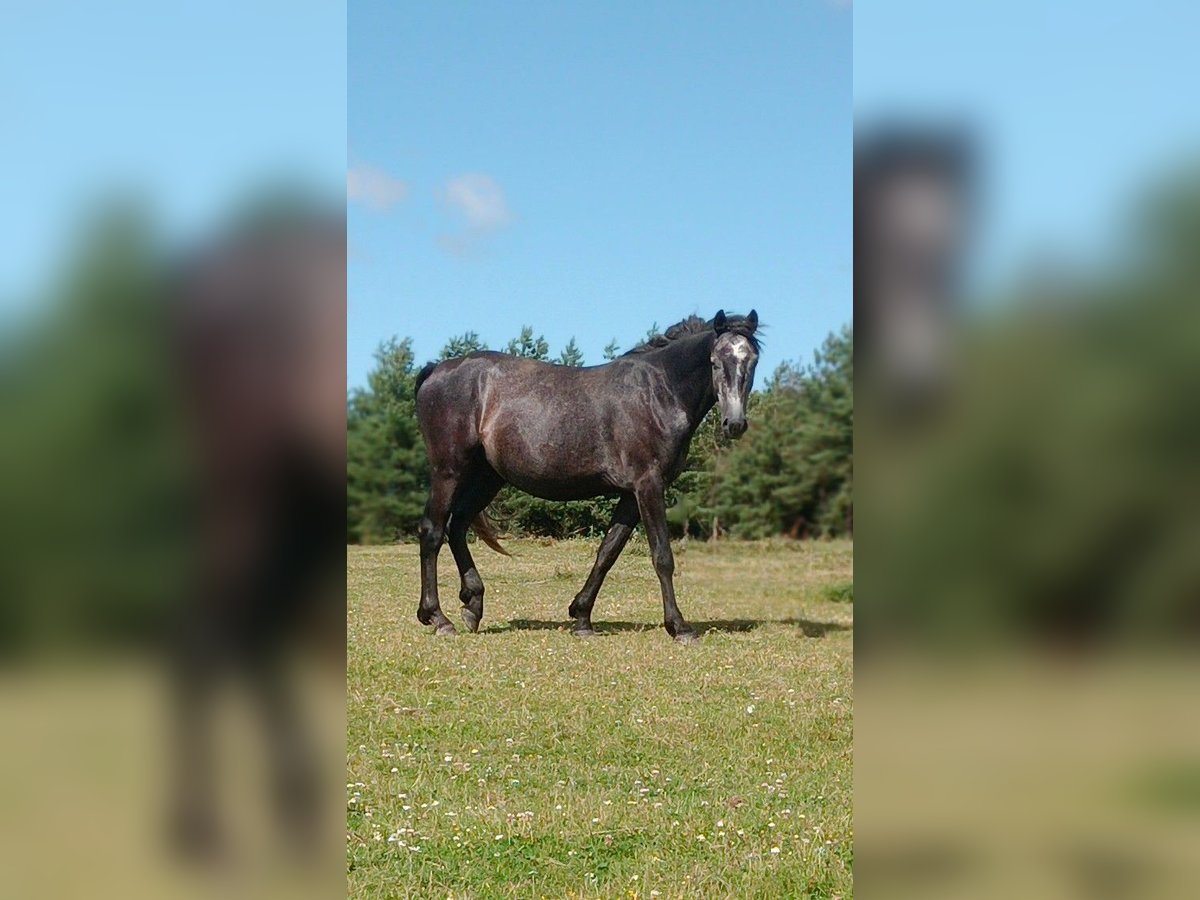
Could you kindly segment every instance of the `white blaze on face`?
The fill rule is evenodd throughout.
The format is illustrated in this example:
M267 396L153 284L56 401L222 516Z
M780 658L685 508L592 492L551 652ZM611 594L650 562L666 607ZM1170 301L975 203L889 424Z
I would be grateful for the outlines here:
M714 380L722 417L734 421L745 418L744 400L750 389L753 376L753 368L757 361L757 354L751 341L744 336L726 333L717 339L713 352Z
M754 354L753 347L748 339L740 335L732 335L730 341L731 353L740 363L747 364Z

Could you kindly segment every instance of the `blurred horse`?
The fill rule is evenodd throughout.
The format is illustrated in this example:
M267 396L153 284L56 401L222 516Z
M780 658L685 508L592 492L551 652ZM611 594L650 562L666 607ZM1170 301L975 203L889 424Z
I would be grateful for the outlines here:
M298 849L313 846L321 820L315 749L297 689L285 663L293 639L316 620L327 639L326 652L344 671L345 457L345 228L339 216L306 214L256 224L222 237L186 260L177 273L173 293L173 343L195 476L192 526L196 535L194 569L173 635L174 743L173 836L180 850L197 857L223 857L232 849L220 820L214 708L220 689L232 681L250 694L267 740L276 813Z

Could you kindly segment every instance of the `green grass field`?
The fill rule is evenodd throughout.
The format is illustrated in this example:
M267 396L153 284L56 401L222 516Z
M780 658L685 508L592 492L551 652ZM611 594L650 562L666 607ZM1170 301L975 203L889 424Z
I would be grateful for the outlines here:
M347 858L349 895L356 897L787 897L852 896L852 548L849 542L692 543L676 549L678 598L685 616L705 636L694 646L677 646L661 628L661 598L640 532L610 574L592 615L600 636L584 641L567 632L566 608L589 571L596 542L508 541L512 559L473 547L488 592L482 632L438 639L414 619L420 578L416 546L348 548ZM447 548L441 555L443 609L458 624L458 577Z

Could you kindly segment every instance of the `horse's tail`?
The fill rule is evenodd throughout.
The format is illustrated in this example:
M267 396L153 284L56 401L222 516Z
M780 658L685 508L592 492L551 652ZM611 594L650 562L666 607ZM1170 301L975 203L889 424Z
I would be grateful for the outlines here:
M493 550L503 555L512 557L510 553L501 545L492 522L485 511L481 511L473 521L472 526L477 536Z
M438 364L434 362L429 362L419 371L416 377L414 385L414 397L416 396L425 380L430 376Z

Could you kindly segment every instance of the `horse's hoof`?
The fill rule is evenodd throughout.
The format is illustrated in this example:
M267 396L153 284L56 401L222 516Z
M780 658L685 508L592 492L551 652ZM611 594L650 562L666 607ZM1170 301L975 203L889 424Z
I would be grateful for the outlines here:
M689 631L687 632L681 632L673 636L677 643L688 645L699 643L699 636L694 632Z
M456 635L457 631L451 622L447 621L437 626L435 633L437 636L448 637Z
M474 611L464 606L461 613L464 624L471 633L477 633L479 629L480 617L475 614Z
M597 636L597 632L589 627L587 628L578 628L572 629L571 634L576 637L585 639L588 638L593 638Z

